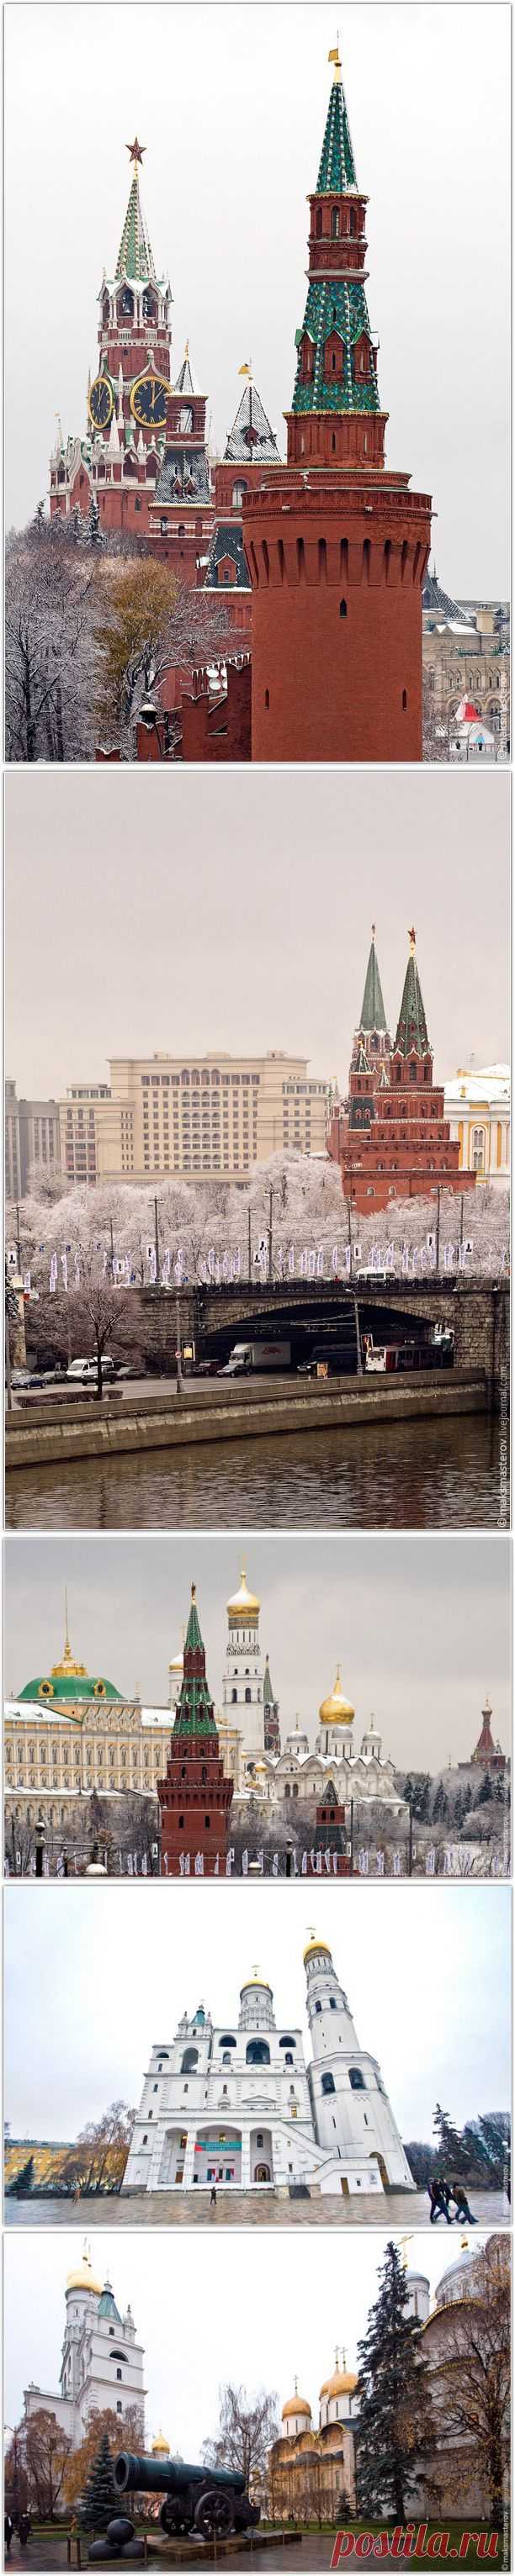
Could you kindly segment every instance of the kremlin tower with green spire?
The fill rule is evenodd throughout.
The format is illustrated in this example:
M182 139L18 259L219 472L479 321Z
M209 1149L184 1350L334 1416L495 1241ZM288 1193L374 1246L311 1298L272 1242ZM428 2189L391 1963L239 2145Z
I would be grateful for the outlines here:
M182 1681L178 1698L165 1777L156 1783L161 1815L161 1875L195 1874L202 1862L202 1875L215 1875L225 1863L230 1810L233 1796L233 1781L224 1774L213 1706L206 1677L205 1653L197 1610L195 1585L192 1585L190 1611L184 1647Z
M434 1195L439 1187L459 1193L475 1186L475 1173L459 1168L460 1145L450 1137L450 1124L444 1115L444 1088L433 1083L433 1060L417 964L415 929L409 931L409 951L394 1047L387 1032L374 935L368 963L360 1028L355 1037L350 1076L348 1104L335 1104L328 1134L328 1151L340 1164L343 1192L361 1214L370 1216L388 1207L394 1199Z
M109 278L104 270L99 296L98 359L93 381L88 378L85 434L63 440L60 417L50 463L50 515L70 518L77 509L86 518L94 505L100 532L122 529L143 537L149 529L149 504L154 498L164 456L171 361L171 291L168 276L157 274L140 192L140 172L145 148L136 137L128 149L131 170L130 189L114 273Z
M316 189L309 197L308 288L303 324L296 333L297 365L291 410L287 414L287 468L243 496L243 535L252 581L252 759L263 761L419 761L422 756L422 588L429 556L431 513L430 497L411 492L409 474L387 468L383 449L388 415L381 407L377 370L377 340L371 328L366 295L366 198L358 187L338 50L332 52L333 76Z

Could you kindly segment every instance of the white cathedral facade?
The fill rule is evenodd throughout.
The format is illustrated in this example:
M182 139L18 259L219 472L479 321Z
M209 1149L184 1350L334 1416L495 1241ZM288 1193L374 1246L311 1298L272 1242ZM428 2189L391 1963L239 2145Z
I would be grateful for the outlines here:
M68 2277L65 2295L65 2321L59 2391L48 2391L31 2383L24 2393L24 2424L42 2409L52 2413L62 2430L70 2436L74 2450L81 2446L92 2414L109 2410L120 2418L120 2443L123 2439L123 2420L128 2411L136 2409L141 2419L141 2446L144 2442L144 2350L137 2340L130 2304L122 2316L118 2310L110 2282L101 2280L93 2271L90 2249L86 2243L82 2257Z
M347 1998L338 1981L328 1944L313 1934L304 1953L311 2060L306 2066L301 2030L292 2026L277 2028L271 1987L255 1970L241 1989L238 2019L216 2026L202 2003L191 2017L184 2013L173 2040L153 2046L124 2176L123 2192L258 2188L304 2186L326 2193L380 2193L388 2187L411 2192L415 2187L377 2061L360 2047Z

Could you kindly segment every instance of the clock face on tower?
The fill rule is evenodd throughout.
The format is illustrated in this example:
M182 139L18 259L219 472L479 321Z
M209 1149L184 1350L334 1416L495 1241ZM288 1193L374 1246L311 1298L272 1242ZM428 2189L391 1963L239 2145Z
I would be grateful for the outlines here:
M88 399L89 416L96 429L105 429L108 425L114 408L113 395L110 383L106 377L101 374L95 379L90 388Z
M166 401L169 388L165 381L154 375L146 375L134 382L130 397L131 410L136 421L143 426L154 427L163 427L166 419Z

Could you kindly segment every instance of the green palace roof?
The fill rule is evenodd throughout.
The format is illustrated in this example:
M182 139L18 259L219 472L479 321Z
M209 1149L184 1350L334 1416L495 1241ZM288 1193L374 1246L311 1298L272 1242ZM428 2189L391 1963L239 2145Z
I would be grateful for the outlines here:
M367 967L363 999L359 1028L362 1032L386 1031L387 1025L375 944L375 932L373 931L371 945Z
M404 984L394 1051L406 1057L414 1050L420 1057L431 1052L415 953L415 932L410 932L410 951Z
M84 1667L73 1658L66 1626L65 1642L62 1659L52 1667L50 1675L36 1678L28 1682L17 1695L19 1703L26 1702L62 1704L67 1701L71 1703L86 1702L96 1699L120 1702L123 1696L114 1684L104 1677L94 1677L89 1675Z

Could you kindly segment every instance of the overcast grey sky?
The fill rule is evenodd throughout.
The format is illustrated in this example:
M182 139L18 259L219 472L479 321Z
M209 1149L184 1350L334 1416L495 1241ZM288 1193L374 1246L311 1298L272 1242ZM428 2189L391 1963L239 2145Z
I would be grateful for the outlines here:
M97 299L104 267L113 274L128 192L127 143L136 130L145 143L143 198L157 268L170 271L174 304L172 373L176 377L187 335L198 379L209 396L217 445L221 451L241 394L237 369L249 359L282 450L295 373L294 337L306 304L307 191L315 189L331 76L326 55L335 42L337 11L326 4L251 6L8 6L6 14L6 195L7 523L23 524L45 491L57 409L64 429L84 436L87 375L97 360ZM393 468L409 470L415 487L434 494L436 563L445 586L468 595L504 595L507 585L509 310L508 296L509 8L504 6L399 5L347 5L341 27L343 73L359 184L368 195L369 319L379 338L379 386L388 413L387 458Z
M216 2024L237 2010L240 1985L256 1963L273 1986L278 2026L302 2026L308 2051L303 1952L311 1923L328 1942L353 2015L360 2045L378 2058L403 2139L430 2138L436 2099L459 2125L479 2113L508 2107L510 2074L510 1890L497 1887L399 1887L320 1889L312 1912L312 1891L296 1885L267 1887L147 1884L137 1901L133 1887L97 1882L70 1887L33 1884L7 1887L5 1903L5 2110L14 2137L71 2138L117 2097L137 2106L152 2043L173 2038L180 2015L203 2001Z
M76 1079L106 1079L108 1055L204 1051L222 1046L235 1053L280 1048L307 1055L314 1073L346 1082L354 1030L359 1018L373 920L386 1010L395 1033L408 951L407 928L415 922L419 970L437 1073L442 1078L464 1065L504 1060L508 1052L509 777L443 769L364 771L221 768L168 773L94 769L14 771L6 779L6 1065L22 1096L58 1094Z
M245 1562L249 1584L261 1600L260 1643L269 1658L283 1737L298 1713L314 1742L320 1702L331 1688L339 1660L344 1689L356 1710L355 1744L373 1710L382 1734L383 1752L400 1765L437 1770L449 1761L467 1760L477 1739L486 1689L492 1701L494 1733L510 1751L510 1543L507 1537L444 1539L276 1534L277 1538L192 1536L105 1538L6 1539L5 1678L8 1695L16 1695L29 1678L48 1674L62 1649L65 1587L73 1652L92 1674L107 1676L127 1697L137 1690L148 1704L167 1702L169 1659L177 1652L188 1611L191 1580L195 1580L211 1690L219 1707L227 1638L226 1604Z
M263 2256L264 2240L246 2233L244 2252L245 2295L236 2306L228 2291L237 2270L226 2239L210 2233L208 2270L205 2237L190 2231L173 2236L97 2232L92 2240L93 2271L98 2279L110 2278L121 2314L131 2302L138 2337L145 2347L146 2433L148 2444L162 2427L173 2451L195 2461L203 2440L217 2428L219 2388L228 2380L277 2391L279 2408L293 2395L295 2377L318 2425L318 2391L334 2367L335 2346L343 2344L348 2368L357 2368L357 2345L377 2290L377 2275L387 2239L384 2232L303 2233L301 2258L293 2235L277 2234L268 2241L274 2274ZM33 2378L41 2388L57 2389L65 2315L66 2276L77 2265L83 2240L78 2229L42 2236L8 2235L5 2244L5 2411L10 2426L20 2419L24 2386ZM399 2239L408 2268L422 2270L434 2292L449 2260L459 2258L462 2234L443 2244L441 2230ZM487 2241L478 2232L474 2237L475 2252Z

